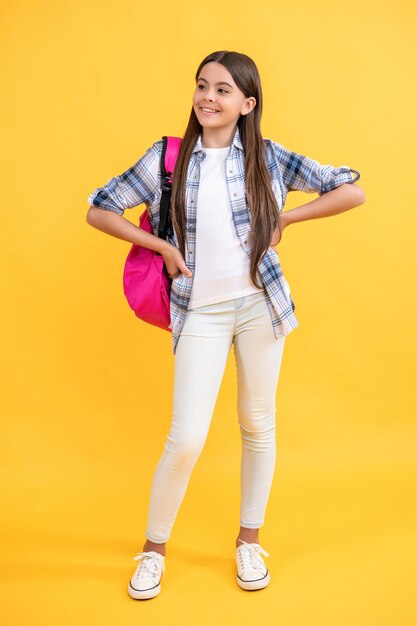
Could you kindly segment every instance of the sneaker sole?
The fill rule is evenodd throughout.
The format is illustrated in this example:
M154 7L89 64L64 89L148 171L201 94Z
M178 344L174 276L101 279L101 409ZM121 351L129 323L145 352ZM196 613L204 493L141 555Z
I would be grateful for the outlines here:
M263 579L251 581L244 581L237 575L236 579L238 584L242 589L247 590L256 590L261 589L265 587L269 584L270 580L269 570Z
M131 581L129 581L128 588L128 593L130 597L137 600L141 600L153 598L159 594L161 590L161 583L152 588L145 590L138 590L131 586Z

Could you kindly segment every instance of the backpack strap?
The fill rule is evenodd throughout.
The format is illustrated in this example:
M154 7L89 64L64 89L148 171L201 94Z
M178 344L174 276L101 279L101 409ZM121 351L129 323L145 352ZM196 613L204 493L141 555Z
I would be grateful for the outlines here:
M172 186L172 177L180 148L182 139L180 137L162 136L163 142L161 158L162 190L160 205L160 216L158 230L158 237L166 239L168 224L168 217L171 198Z

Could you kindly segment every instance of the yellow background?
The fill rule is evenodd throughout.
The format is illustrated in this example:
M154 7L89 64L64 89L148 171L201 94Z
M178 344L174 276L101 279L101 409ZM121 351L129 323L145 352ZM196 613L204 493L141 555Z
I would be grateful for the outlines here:
M2 322L1 545L1 610L3 625L215 623L341 626L412 625L417 617L415 590L417 546L416 516L416 266L416 169L415 4L410 2L230 2L225 3L108 1L58 2L12 2L2 10L1 69ZM90 191L131 166L162 134L183 135L190 112L195 70L206 54L219 49L237 50L253 57L260 71L264 93L263 135L322 162L357 168L367 203L335 217L302 222L287 229L279 246L281 262L292 291L300 326L287 338L277 395L277 467L260 544L269 552L270 586L256 593L245 593L235 582L234 549L239 526L240 471L240 433L237 425L235 363L231 351L205 449L195 468L168 545L162 595L150 602L135 602L127 596L127 583L137 564L132 557L143 548L150 485L170 423L174 360L170 334L139 321L129 308L122 291L122 270L130 244L91 228L85 221ZM317 195L290 194L285 209L309 202ZM137 224L143 205L124 214Z

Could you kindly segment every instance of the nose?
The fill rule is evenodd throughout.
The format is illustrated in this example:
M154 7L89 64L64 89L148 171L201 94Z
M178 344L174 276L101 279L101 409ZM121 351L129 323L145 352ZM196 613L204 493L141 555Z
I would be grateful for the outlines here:
M208 90L206 94L206 100L208 101L215 102L216 100L214 94L212 94L212 92Z

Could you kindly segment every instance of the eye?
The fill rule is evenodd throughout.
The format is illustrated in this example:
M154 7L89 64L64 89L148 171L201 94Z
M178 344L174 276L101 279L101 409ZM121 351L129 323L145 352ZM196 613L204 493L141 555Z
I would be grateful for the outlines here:
M205 88L205 85L201 84L200 83L197 87L197 89L204 88ZM219 91L226 93L228 93L227 90L220 88Z

